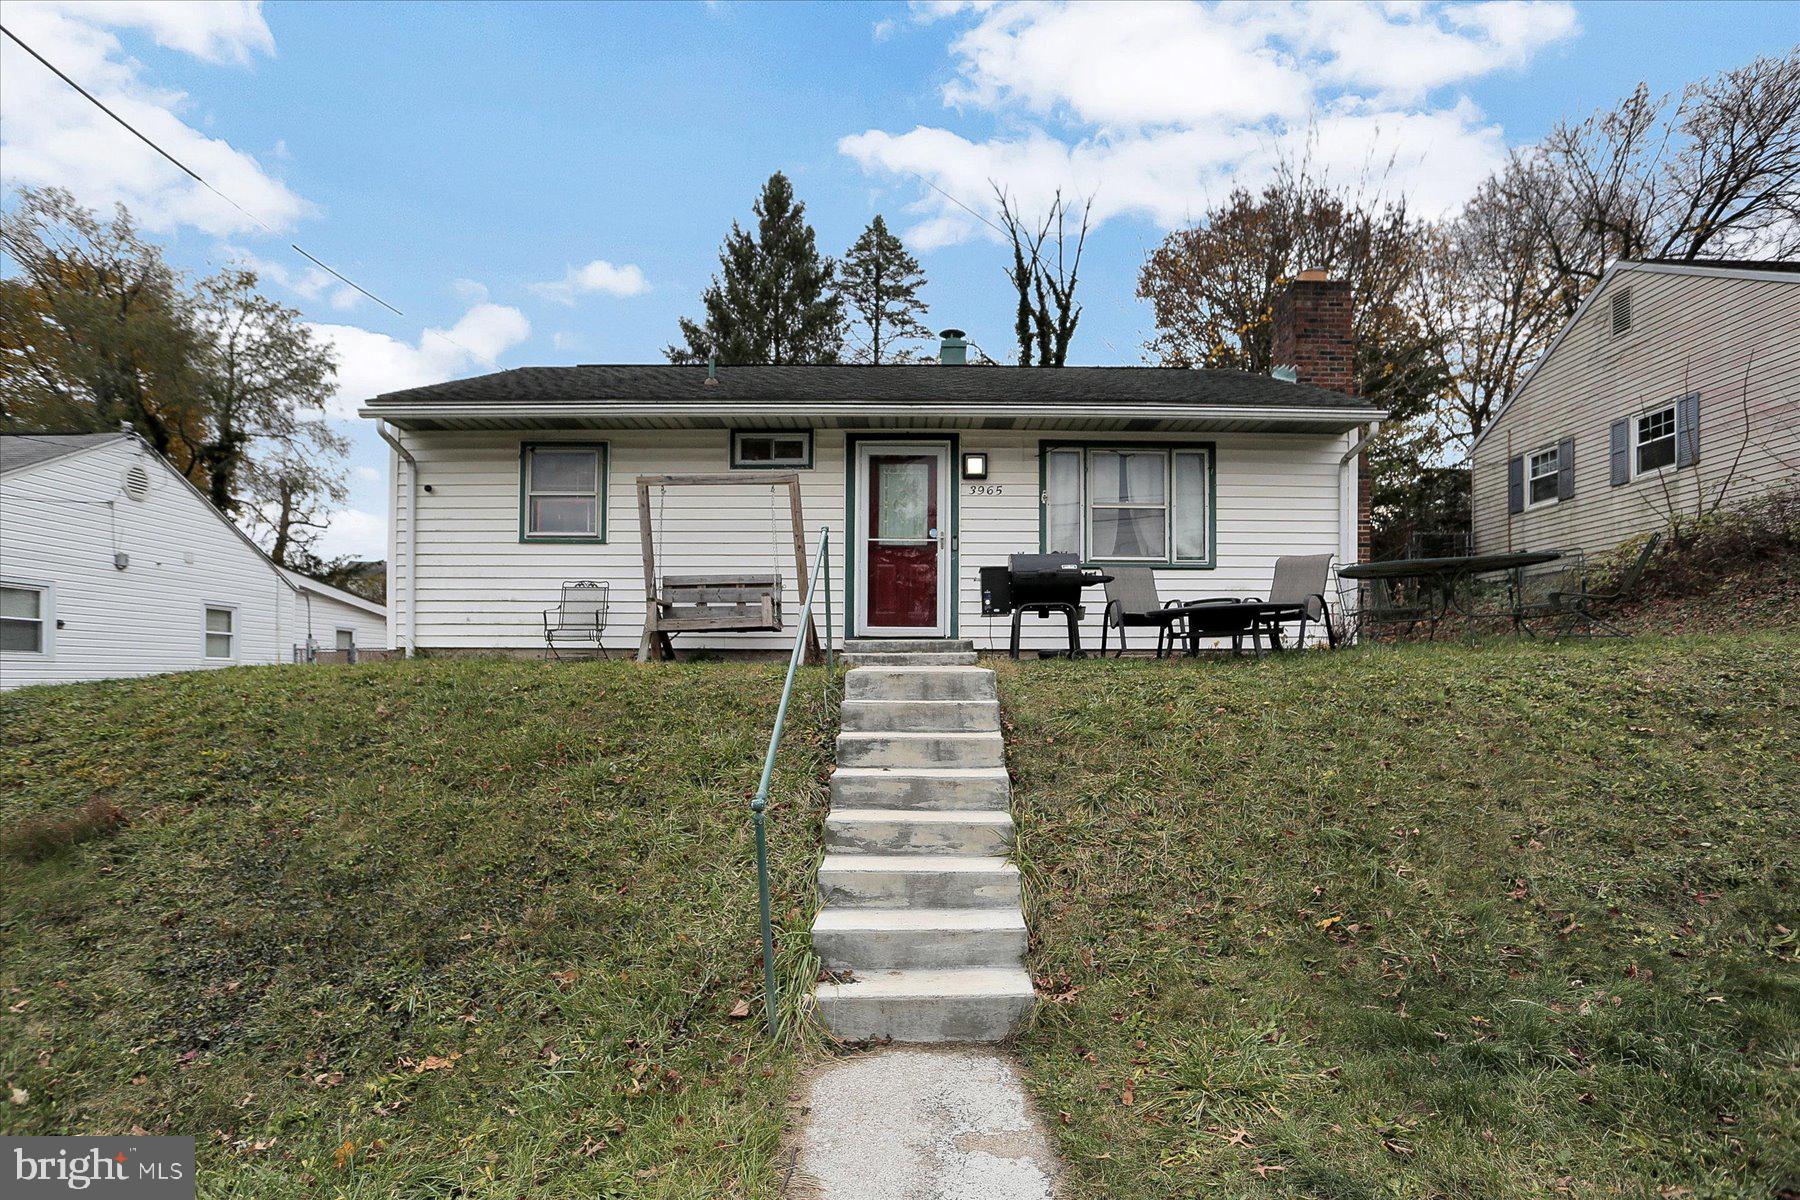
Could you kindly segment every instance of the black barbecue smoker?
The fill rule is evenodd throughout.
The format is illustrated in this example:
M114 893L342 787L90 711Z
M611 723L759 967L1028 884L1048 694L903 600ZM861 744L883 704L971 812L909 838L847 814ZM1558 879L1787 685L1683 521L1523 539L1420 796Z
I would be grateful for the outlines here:
M979 570L983 616L1012 616L1009 656L1016 660L1020 657L1021 619L1026 611L1035 611L1043 620L1060 611L1067 619L1069 658L1082 657L1078 622L1084 613L1080 602L1081 588L1108 583L1113 577L1084 569L1077 554L1063 552L1043 554L1012 554L1006 567L984 567Z

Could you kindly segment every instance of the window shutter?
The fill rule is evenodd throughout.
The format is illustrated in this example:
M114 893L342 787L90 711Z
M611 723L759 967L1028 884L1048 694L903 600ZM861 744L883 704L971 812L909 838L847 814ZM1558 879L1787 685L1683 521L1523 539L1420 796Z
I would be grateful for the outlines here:
M1699 393L1691 393L1680 399L1677 403L1676 466L1681 469L1690 466L1699 461Z
M1515 456L1508 460L1507 469L1507 501L1509 514L1520 514L1524 507L1524 461L1522 456Z
M1609 448L1610 456L1610 484L1614 487L1623 486L1630 481L1629 444L1629 422L1627 418L1613 422L1610 428Z
M1558 450L1557 496L1559 500L1568 500L1574 496L1574 440L1570 438L1559 441Z

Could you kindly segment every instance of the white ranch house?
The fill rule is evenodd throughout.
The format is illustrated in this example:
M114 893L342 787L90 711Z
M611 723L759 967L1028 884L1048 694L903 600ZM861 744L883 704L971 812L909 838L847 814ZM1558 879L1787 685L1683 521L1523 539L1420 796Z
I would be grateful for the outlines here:
M659 576L779 572L790 632L682 633L676 651L776 650L792 644L792 615L800 610L787 494L767 485L771 470L798 472L808 554L831 527L831 601L837 636L969 637L982 649L1005 648L1010 622L983 616L977 570L1024 551L1075 550L1089 563L1153 565L1164 598L1264 595L1278 555L1331 553L1345 563L1361 557L1360 444L1385 413L1335 386L1349 381L1349 296L1344 286L1306 275L1281 307L1277 377L1225 371L1116 367L1046 369L962 365L962 340L948 336L939 366L734 366L606 365L524 368L382 395L362 407L391 444L389 588L394 646L429 652L542 651L544 616L566 581L597 580L611 589L605 646L620 653L637 649L644 626L645 592L638 477L699 473L726 478L704 486L652 487L648 511ZM1062 645L1062 623L1026 619L1027 648ZM1098 644L1104 597L1090 591L1082 641Z
M147 444L123 432L67 435L0 434L0 689L238 665L293 662L297 647L383 649L389 640L385 607L280 567Z

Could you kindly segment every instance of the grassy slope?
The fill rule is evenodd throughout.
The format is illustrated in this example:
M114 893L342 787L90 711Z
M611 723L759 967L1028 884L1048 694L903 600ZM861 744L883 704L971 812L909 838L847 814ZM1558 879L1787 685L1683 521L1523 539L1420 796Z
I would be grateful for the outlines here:
M1800 771L1800 637L1778 633L1747 639L1644 639L1631 644L1422 646L1254 663L1029 663L1001 667L1023 861L1033 891L1034 971L1064 1002L1046 1005L1021 1046L1034 1087L1057 1128L1078 1196L1773 1196L1800 1180L1800 977L1796 969Z
M794 1053L770 1044L757 1021L727 1015L759 980L752 848L744 797L754 787L780 681L779 666L427 662L340 669L247 669L14 693L0 700L0 829L105 796L125 809L127 828L34 862L0 852L0 1082L30 1099L0 1106L0 1132L149 1132L199 1135L203 1195L267 1198L345 1195L724 1196L768 1194ZM788 944L805 953L827 762L816 671L793 711L773 822L778 911ZM809 961L793 959L789 976L810 980Z

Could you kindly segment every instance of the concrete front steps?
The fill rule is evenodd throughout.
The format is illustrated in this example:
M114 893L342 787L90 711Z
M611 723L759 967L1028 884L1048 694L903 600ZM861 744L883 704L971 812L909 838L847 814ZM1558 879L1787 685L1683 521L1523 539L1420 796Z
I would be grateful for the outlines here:
M844 649L844 659L850 667L869 666L973 666L977 660L971 639L931 639L927 640L862 638L847 640Z
M865 640L849 643L842 727L819 885L825 902L813 927L814 944L829 971L844 973L844 982L821 983L814 996L818 1011L834 1034L846 1040L891 1039L904 1042L993 1041L1006 1037L1035 1002L1030 977L1022 966L1027 942L1017 867L1005 858L1013 843L1010 797L993 672L976 667L970 643Z

